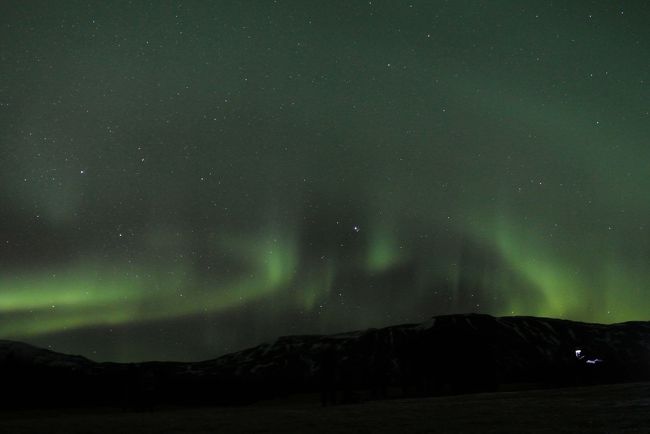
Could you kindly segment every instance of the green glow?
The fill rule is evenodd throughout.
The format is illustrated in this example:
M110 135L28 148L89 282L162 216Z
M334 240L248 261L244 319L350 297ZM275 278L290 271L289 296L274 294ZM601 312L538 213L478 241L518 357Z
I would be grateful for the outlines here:
M225 280L203 281L186 262L131 270L127 273L121 273L109 268L80 263L54 273L27 274L6 276L0 279L0 314L15 317L10 321L0 323L0 335L22 337L101 325L123 324L173 318L200 313L218 312L248 303L288 287L295 273L297 261L295 247L289 239L271 235L256 239L251 237L230 238L221 243L221 248L230 249L246 264L246 270L242 275ZM305 304L312 304L317 297L316 293L306 297ZM20 316L23 311L34 316Z
M313 310L321 300L327 296L331 291L335 276L333 267L326 265L311 270L309 276L305 279L298 282L299 294L299 306L307 311Z
M258 259L260 266L264 271L264 280L265 284L271 287L276 287L286 284L291 281L292 277L296 271L297 259L294 247L279 243L275 238L267 241L261 246L260 255Z
M562 242L561 237L542 237L539 230L532 229L533 223L526 227L515 223L504 215L498 218L493 226L488 224L479 230L475 228L473 232L480 240L495 248L507 266L518 278L513 282L506 270L491 270L497 291L504 295L505 305L492 311L496 314L505 315L511 314L544 316L610 323L633 318L643 318L650 306L650 302L638 297L647 289L650 273L642 266L630 264L617 263L611 259L612 252L595 255L588 254L598 249L595 245L587 243L581 246L568 246ZM532 304L527 298L531 295L524 290L530 284L536 298Z
M235 237L230 234L222 234L215 237L215 251L227 252L233 257L245 264L253 271L253 275L263 286L273 288L289 283L295 274L298 262L297 253L297 245L292 235L277 231L271 230L267 233L255 236L251 235L240 235Z
M113 282L104 283L98 282L96 275L86 273L83 269L80 274L63 276L51 274L43 275L13 276L0 278L0 311L15 311L47 308L54 306L63 308L69 306L96 306L112 302L118 299L128 299L135 301L143 295L136 290L132 282L128 280L119 283Z
M376 229L370 228L370 238L366 266L369 272L381 272L393 267L404 260L404 255L399 246L397 241L388 228L383 225Z
M256 2L253 8L238 2L186 2L153 9L144 2L124 2L120 7L86 8L66 2L45 2L27 11L23 1L1 1L0 126L0 338L32 337L47 345L65 342L85 355L91 346L108 348L102 358L150 353L149 342L188 358L210 356L280 334L362 328L420 320L434 314L465 312L541 315L602 322L648 319L650 308L650 211L648 170L650 126L647 54L650 50L645 2L570 2L523 2L514 14L507 2L303 2ZM120 325L123 341L105 330Z
M544 246L529 239L516 239L510 230L502 230L497 234L496 246L506 262L522 277L541 292L543 301L537 305L535 312L525 312L520 306L520 298L513 294L509 298L510 306L501 314L506 314L513 311L535 315L567 318L577 315L580 311L580 304L585 286L578 276L568 270L569 264L560 267L544 250Z
M78 266L61 270L57 273L46 273L4 276L0 280L0 314L12 320L0 323L0 335L9 336L26 336L44 333L48 333L99 324L118 324L129 320L137 314L137 306L147 298L141 281L131 276L118 276L95 265L81 262Z

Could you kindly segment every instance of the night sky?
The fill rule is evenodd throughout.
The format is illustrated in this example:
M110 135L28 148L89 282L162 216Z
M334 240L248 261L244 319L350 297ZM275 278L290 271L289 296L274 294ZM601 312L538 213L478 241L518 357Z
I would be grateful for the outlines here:
M606 323L650 319L650 11L647 1L206 1L96 2L3 0L0 6L0 336L102 360L195 360L211 358L287 334L327 333L421 321L436 314L474 312L498 315L537 315Z

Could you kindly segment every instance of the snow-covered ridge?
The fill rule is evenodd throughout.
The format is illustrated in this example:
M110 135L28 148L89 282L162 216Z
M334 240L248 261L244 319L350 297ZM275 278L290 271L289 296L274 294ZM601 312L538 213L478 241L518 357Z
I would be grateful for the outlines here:
M285 336L268 343L210 360L192 363L151 362L134 364L96 363L79 356L67 356L16 342L0 341L0 373L27 367L45 367L49 370L40 378L52 376L54 371L78 374L76 380L84 385L86 395L100 389L108 396L118 396L133 387L145 390L155 389L157 398L173 400L181 397L214 402L238 402L306 390L316 391L328 384L337 389L352 390L382 390L388 387L401 390L406 395L452 393L493 390L502 384L515 383L553 385L650 380L650 322L630 322L610 325L594 324L547 318L525 317L493 317L488 315L468 314L439 316L420 324L409 324L330 335ZM590 359L603 360L596 366L588 366L575 357L578 349Z
M24 365L57 368L85 368L93 365L95 363L81 356L63 354L33 346L25 343L5 340L0 340L0 365L8 366L9 365Z

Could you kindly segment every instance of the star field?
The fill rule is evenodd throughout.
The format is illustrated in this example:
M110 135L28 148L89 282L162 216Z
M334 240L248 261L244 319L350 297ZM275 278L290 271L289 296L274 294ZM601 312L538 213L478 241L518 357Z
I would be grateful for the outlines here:
M537 315L598 322L647 320L650 309L650 203L646 199L650 184L650 62L650 8L643 2L337 1L321 2L277 0L251 2L1 2L0 11L0 338L22 340L99 360L206 359L286 334L324 333L418 321L439 313L478 312L496 315Z

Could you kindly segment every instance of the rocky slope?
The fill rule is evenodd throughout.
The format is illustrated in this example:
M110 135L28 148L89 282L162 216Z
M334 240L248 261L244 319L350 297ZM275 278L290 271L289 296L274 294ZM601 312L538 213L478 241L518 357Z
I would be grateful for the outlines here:
M633 322L605 325L535 317L493 317L486 315L441 315L421 324L410 324L325 336L290 336L212 360L194 363L171 363L153 362L134 364L96 363L79 356L68 356L10 341L0 341L0 380L5 391L3 398L14 403L54 403L76 402L130 405L149 405L160 402L234 404L303 391L321 392L326 403L349 401L370 397L437 395L495 390L508 384L549 386L650 380L650 322Z

